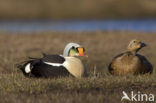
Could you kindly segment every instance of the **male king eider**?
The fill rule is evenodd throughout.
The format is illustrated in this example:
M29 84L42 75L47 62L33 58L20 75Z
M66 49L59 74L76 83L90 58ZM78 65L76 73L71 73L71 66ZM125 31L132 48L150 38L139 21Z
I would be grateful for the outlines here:
M74 43L70 43L68 44L67 44L64 50L64 51L63 55L49 55L43 54L43 57L38 59L31 59L27 61L22 65L18 65L17 67L21 69L24 75L28 76L43 77L57 77L68 76L70 74L74 76L75 77L79 78L86 75L86 69L80 59L77 58L77 56L85 56L85 52L84 48L79 45L79 44Z
M139 54L136 53L142 48L146 46L146 44L138 40L132 40L128 46L128 51L124 53L122 53L115 57L113 60L110 64L108 68L110 73L115 75L119 75L134 74L139 74L152 73L153 69L153 67L151 63L143 56Z

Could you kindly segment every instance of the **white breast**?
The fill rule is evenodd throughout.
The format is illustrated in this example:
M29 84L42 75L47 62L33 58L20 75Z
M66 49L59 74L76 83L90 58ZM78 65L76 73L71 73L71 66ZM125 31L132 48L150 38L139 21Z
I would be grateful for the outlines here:
M79 59L75 57L65 57L65 62L63 64L59 63L43 62L46 64L53 66L60 67L58 66L63 66L67 69L69 73L78 78L80 78L85 75L86 71L86 70L83 64L80 59Z
M80 59L79 59L75 57L65 57L66 60L63 64L70 73L74 76L78 78L80 78L85 75L86 70L83 64Z

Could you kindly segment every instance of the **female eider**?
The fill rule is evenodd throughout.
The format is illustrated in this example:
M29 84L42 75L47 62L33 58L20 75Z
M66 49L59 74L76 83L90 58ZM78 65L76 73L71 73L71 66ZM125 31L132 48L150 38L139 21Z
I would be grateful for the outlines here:
M73 75L74 77L78 78L82 77L86 75L86 69L81 60L76 57L79 56L85 57L85 52L84 48L79 45L79 44L74 43L70 43L68 44L67 44L64 50L64 51L63 55L49 55L43 54L43 57L38 59L31 59L27 61L22 65L18 65L17 67L21 69L24 75L28 76L43 77L56 77L69 76L69 74Z
M143 56L139 54L136 53L142 48L146 46L146 44L138 40L133 40L131 41L130 42L128 46L128 51L124 53L122 53L115 57L110 64L108 68L110 73L115 75L119 75L134 74L139 74L152 73L153 69L153 67L151 63Z

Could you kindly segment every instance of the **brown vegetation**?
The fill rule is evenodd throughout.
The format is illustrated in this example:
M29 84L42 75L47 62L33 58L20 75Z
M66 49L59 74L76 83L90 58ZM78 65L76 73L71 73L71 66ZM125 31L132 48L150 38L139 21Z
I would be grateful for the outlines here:
M29 33L24 33L24 35L21 33L9 34L11 33L1 33L0 38L0 86L0 102L3 103L53 103L51 102L58 103L106 103L119 103L121 99L122 93L123 90L127 92L134 91L140 91L143 93L151 93L156 94L156 74L155 69L153 75L135 76L131 75L125 76L112 76L108 73L107 66L114 56L124 51L128 44L131 39L138 39L146 42L149 46L143 49L140 53L146 56L150 60L154 67L156 66L156 52L156 33L145 33L119 32L104 32L98 31L96 32L83 32L79 33L73 32L65 32L67 33L59 32L55 32ZM35 57L41 57L42 52L50 54L62 54L64 47L68 42L76 42L84 46L88 55L88 59L82 60L86 63L89 74L89 77L80 79L72 78L73 77L65 78L37 79L38 78L27 78L23 76L22 72L15 67L15 64L25 60L28 56Z

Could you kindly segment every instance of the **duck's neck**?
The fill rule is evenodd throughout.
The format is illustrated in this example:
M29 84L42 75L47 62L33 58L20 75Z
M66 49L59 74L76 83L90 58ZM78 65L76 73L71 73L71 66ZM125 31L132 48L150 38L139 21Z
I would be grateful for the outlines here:
M137 51L135 50L128 50L129 53L133 55L136 55L137 53Z

